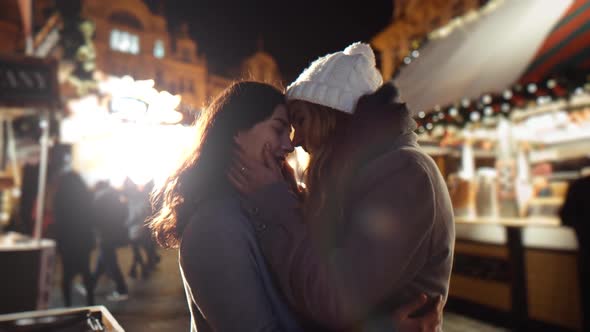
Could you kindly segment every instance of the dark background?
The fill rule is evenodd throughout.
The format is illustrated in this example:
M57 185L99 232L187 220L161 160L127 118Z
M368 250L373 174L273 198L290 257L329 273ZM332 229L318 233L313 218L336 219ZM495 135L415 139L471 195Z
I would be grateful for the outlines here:
M341 50L352 42L359 41L369 42L373 36L387 26L392 17L394 0L349 0L315 0L284 1L276 0L167 0L164 7L168 22L169 29L173 31L183 22L188 23L190 34L197 43L198 53L207 57L210 70L218 74L229 73L237 68L242 60L256 52L262 39L262 49L270 54L277 60L282 76L288 84L312 61L325 54ZM158 0L145 0L151 8L156 8Z

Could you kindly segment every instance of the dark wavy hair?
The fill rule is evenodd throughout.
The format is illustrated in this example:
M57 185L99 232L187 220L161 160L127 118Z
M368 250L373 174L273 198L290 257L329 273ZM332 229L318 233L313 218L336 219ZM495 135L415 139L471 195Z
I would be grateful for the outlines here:
M273 113L277 105L286 104L284 93L272 86L264 83L246 81L234 83L220 94L200 116L195 125L197 133L194 145L188 152L177 168L153 194L151 199L154 213L148 222L155 238L160 245L167 248L178 248L186 224L201 202L216 195L219 191L230 186L226 174L231 162L235 146L234 137L241 131L248 130L258 123L268 119Z

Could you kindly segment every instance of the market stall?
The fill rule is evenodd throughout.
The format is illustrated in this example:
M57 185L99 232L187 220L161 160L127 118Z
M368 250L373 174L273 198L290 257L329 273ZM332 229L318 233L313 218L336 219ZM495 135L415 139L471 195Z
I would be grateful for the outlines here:
M0 309L1 313L47 308L55 255L55 241L41 238L42 214L45 202L45 186L48 160L50 112L57 110L59 105L59 96L57 78L57 61L28 57L0 56L0 111L1 127L7 129L7 135L3 135L0 139L7 142L2 145L2 173L12 181L3 181L2 193L4 202L17 201L20 195L20 165L12 123L15 119L32 114L38 114L40 120L38 124L42 132L38 144L39 148L36 205L36 212L32 236L12 233L0 234L0 266L4 266L0 282L0 294L3 294ZM3 213L11 212L4 209ZM2 209L7 207L4 203Z
M456 216L456 238L455 259L450 291L449 307L517 330L582 330L581 285L577 269L578 244L574 230L562 225L559 215L570 182L587 173L590 166L590 93L588 55L590 43L586 30L590 17L590 4L586 1L559 1L527 0L523 1L491 1L478 12L473 12L432 33L422 47L411 52L394 79L404 100L415 113L421 144L435 160L447 180Z

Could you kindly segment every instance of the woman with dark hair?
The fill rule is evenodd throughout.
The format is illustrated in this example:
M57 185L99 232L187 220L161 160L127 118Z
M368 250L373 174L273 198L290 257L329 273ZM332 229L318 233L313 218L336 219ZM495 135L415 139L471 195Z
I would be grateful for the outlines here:
M256 240L256 233L263 231L252 226L242 205L240 196L230 183L226 175L232 164L236 145L240 146L247 157L262 162L264 149L267 158L282 169L283 176L292 187L295 182L285 161L285 155L293 150L290 139L291 126L288 120L285 96L277 89L267 84L252 82L239 82L231 85L204 111L197 123L197 140L176 171L172 173L152 198L155 213L149 224L158 242L165 247L180 249L179 262L191 314L191 331L320 331L313 323L298 319L274 284ZM396 313L398 319L418 325L423 324L426 318L412 319L408 317L412 309L409 305Z
M416 127L405 104L397 102L397 91L392 84L382 85L382 77L376 68L373 51L368 44L355 43L343 51L330 54L316 60L286 89L290 118L295 131L293 143L311 153L306 178L307 195L302 205L284 181L278 167L269 159L261 163L240 153L235 166L229 174L229 179L244 196L253 226L265 229L257 234L260 248L283 293L295 310L326 327L334 329L347 329L359 327L373 331L387 330L390 324L390 313L420 297L423 305L415 315L424 310L442 310L448 294L454 246L454 221L451 203L445 182L434 161L421 149L413 132ZM435 321L416 330L439 330L440 322Z
M270 85L252 82L239 82L230 86L203 112L198 121L196 143L177 170L169 177L153 198L155 212L150 225L158 242L165 247L180 249L179 262L192 317L191 331L300 331L300 327L273 284L255 240L255 231L248 222L241 208L239 197L227 180L226 173L231 163L236 140L246 147L246 152L251 158L262 160L262 148L267 141L275 162L283 164L286 154L293 150L290 139L290 127L283 93Z

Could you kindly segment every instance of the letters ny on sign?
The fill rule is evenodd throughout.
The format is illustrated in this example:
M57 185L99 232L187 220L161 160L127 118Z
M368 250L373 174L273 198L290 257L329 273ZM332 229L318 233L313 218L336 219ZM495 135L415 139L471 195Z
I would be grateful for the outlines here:
M0 106L21 107L30 107L37 106L53 108L59 106L59 92L57 78L57 61L30 57L12 57L0 56Z

